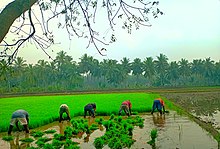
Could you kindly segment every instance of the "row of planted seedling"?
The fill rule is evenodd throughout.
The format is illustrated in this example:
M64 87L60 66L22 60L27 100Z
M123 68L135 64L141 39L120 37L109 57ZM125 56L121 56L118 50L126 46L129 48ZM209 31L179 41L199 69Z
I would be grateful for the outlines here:
M103 119L101 118L97 120L97 122L102 124L105 127L106 131L104 135L95 139L94 143L93 143L96 148L96 149L100 149L107 145L112 149L130 148L135 141L132 137L133 133L134 126L138 126L142 128L144 126L143 123L144 119L143 119L139 116L133 117L129 117L126 119L122 119L122 117L120 116L116 117L113 115L111 115L109 119L110 120L103 121Z
M139 116L133 117L129 117L125 119L123 119L121 115L116 117L112 114L106 121L103 117L97 118L95 120L97 124L93 123L93 124L89 126L87 120L85 119L73 119L69 122L71 122L71 126L67 126L65 130L64 129L64 134L59 134L54 130L48 130L43 132L41 131L32 131L30 135L33 137L29 138L25 138L19 140L22 142L25 142L31 144L31 148L30 146L29 149L33 149L40 148L48 149L57 148L55 149L62 148L68 148L75 149L80 148L78 143L73 141L73 138L78 138L80 133L81 134L85 133L89 136L94 130L99 129L99 126L104 126L106 131L104 135L95 139L93 143L95 147L95 148L100 149L107 145L111 148L116 148L118 149L126 147L130 148L133 143L136 141L132 139L132 138L134 126L138 126L141 128L144 126L143 123L144 120ZM11 136L5 136L2 140L9 141L13 141L13 137ZM44 134L53 134L53 136L49 137Z

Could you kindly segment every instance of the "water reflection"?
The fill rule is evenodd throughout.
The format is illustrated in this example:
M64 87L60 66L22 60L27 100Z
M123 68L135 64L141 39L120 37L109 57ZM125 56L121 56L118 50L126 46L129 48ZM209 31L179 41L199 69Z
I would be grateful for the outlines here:
M220 128L220 118L219 120L220 114L220 93L218 92L210 92L202 93L204 92L200 92L196 93L172 93L163 94L165 97L180 105L185 109L194 115L202 119L202 120L212 124L215 128Z
M161 115L162 114L157 113L156 117L154 114L152 116L154 125L158 126L159 127L164 127L165 121L165 114Z
M88 124L89 126L93 124L94 122L95 124L95 118L94 118L90 116L88 118Z
M193 148L191 147L198 148L218 148L217 142L208 134L196 124L185 117L179 115L174 112L170 111L170 113L161 116L159 113L154 115L146 114L140 116L144 119L144 127L140 129L139 127L135 127L133 133L133 138L137 141L132 145L131 149L150 149L177 148ZM81 139L75 137L73 141L80 143L80 148L85 149L89 148L90 149L95 149L93 143L95 138L102 136L105 132L105 128L101 125L99 125L99 129L90 134L81 134ZM14 133L15 140L9 143L5 143L5 141L0 140L0 148L5 149L10 149L8 148L14 149L16 148L25 149L30 146L30 147L35 144L28 144L22 143L19 139L26 137L30 137L27 135L25 136L24 133ZM57 131L57 133L64 133L65 128L71 124L65 121L61 123L55 122L49 125L38 128L37 130L42 131L53 129ZM150 131L156 127L158 131L158 136L154 145L151 146L146 142L150 140ZM93 118L88 118L88 123L91 124L96 120ZM106 146L103 148L107 149L110 147ZM103 116L104 119L109 119L107 118ZM95 117L98 118L100 117Z
M59 127L59 133L63 135L64 135L64 125L61 121L58 125Z
M10 149L25 149L29 147L30 147L30 143L21 142L21 144L19 141L21 138L29 138L29 134L25 133L24 137L23 136L21 133L16 133L15 135L15 139L10 141L9 144L10 142Z

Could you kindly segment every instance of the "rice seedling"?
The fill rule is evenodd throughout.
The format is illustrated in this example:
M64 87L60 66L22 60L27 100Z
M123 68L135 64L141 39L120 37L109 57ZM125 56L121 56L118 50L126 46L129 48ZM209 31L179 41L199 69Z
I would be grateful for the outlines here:
M111 114L109 120L113 120L115 116L114 114Z
M34 138L41 137L44 135L44 132L38 131L32 131L31 134L31 136L36 137Z
M30 143L34 141L34 139L30 138L23 138L18 141L29 143Z
M65 142L55 139L54 140L53 138L52 145L54 148L58 148L58 149L62 147L65 143Z
M15 139L14 138L13 136L4 136L3 135L2 140L6 141L10 141Z
M103 117L99 117L101 118L95 119L95 123L96 122L101 125L102 124L104 120Z
M56 132L56 130L52 129L44 131L44 133L48 134L52 134Z
M103 121L103 125L106 129L106 131L104 135L98 138L100 138L104 141L104 145L108 145L111 149L119 148L118 149L130 147L136 141L132 139L132 138L134 126L137 126L137 122L136 124L134 120L135 118L130 117L126 119L122 119L121 115L112 119L110 118L109 120Z
M69 149L67 148L72 149L78 149L81 147L77 146L79 143L75 142L70 139L66 139L64 146L65 149Z
M160 96L156 94L138 93L116 93L112 94L96 94L74 95L69 95L47 96L37 96L19 97L1 98L1 112L4 113L0 115L0 132L8 131L8 125L10 121L11 114L18 109L23 109L27 111L30 115L30 120L29 127L30 129L38 127L52 122L58 120L59 115L58 111L59 107L62 103L66 103L69 106L70 110L71 117L78 116L82 116L83 112L82 108L89 102L95 102L98 107L96 111L97 115L110 115L112 114L117 115L119 106L124 99L130 99L132 103L133 108L132 110L136 112L150 112L152 103L155 98ZM102 100L105 99L105 101ZM164 101L167 102L169 101Z
M138 112L132 112L132 115L138 115Z
M119 139L116 143L115 142L113 148L116 149L122 149L123 147L122 143L120 141Z
M42 137L38 138L39 139L35 142L43 141L41 142L45 142L44 143L49 141L53 139L51 138L45 137Z
M151 145L155 145L155 142L158 135L157 133L157 129L152 129L150 133L151 140L147 142L147 143Z
M97 124L93 124L88 128L91 130L95 130L99 129L98 125Z
M52 140L57 140L62 141L66 139L66 137L64 135L60 134L54 134L54 139Z
M93 144L94 144L95 148L98 149L102 149L104 146L104 142L102 138L100 137L98 138L96 138Z
M73 134L73 128L69 126L68 125L64 131L64 134L66 138L71 138Z

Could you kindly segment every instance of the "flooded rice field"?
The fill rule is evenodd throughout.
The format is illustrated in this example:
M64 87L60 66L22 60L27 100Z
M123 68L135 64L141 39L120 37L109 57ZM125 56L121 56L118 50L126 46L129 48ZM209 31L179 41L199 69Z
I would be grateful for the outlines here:
M220 132L220 92L218 91L214 92L202 92L182 93L166 93L162 94L163 96L177 104L182 107L190 113L199 118L200 120L210 124L219 132Z
M217 149L218 145L217 141L207 132L194 122L190 120L187 117L178 115L175 111L170 111L170 113L167 113L161 117L158 113L154 113L154 115L148 114L149 113L140 115L144 120L144 128L135 127L133 131L133 139L136 140L130 149L191 149ZM79 134L77 138L74 138L74 141L79 143L80 148L85 149L95 149L93 143L96 138L102 136L105 132L105 128L100 124L99 128L89 135L85 133ZM18 149L18 148L22 149L36 145L33 143L29 144L18 141L23 138L33 137L23 132L14 132L13 135L15 138L13 141L7 142L0 139L0 149ZM70 125L70 122L65 121L61 123L55 122L45 126L32 130L30 131L38 130L43 131L53 129L57 131L57 133L63 134L65 127ZM147 143L150 139L150 131L155 128L158 130L158 136L156 140L155 146L152 146ZM89 125L96 122L94 118L88 118ZM0 135L1 139L7 133L2 133ZM102 148L105 149L110 148L107 145ZM49 137L52 137L51 133L46 135ZM104 119L108 119L110 117L103 117Z

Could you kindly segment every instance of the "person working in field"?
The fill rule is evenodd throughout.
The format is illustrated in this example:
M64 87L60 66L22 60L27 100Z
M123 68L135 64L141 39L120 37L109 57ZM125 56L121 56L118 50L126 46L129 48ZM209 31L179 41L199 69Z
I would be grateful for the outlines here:
M130 101L131 100L127 100L123 102L122 103L120 107L119 114L120 116L123 109L124 111L128 117L129 116L131 115L131 109L132 105Z
M59 111L60 117L59 116L59 121L60 123L63 119L64 121L63 117L63 113L66 113L67 115L67 120L70 120L71 119L70 116L69 108L66 104L62 104L60 107Z
M84 108L84 118L86 118L87 111L88 113L89 111L89 115L93 117L95 117L96 105L95 103L91 103L87 104Z
M164 102L161 98L158 98L154 100L151 113L152 115L154 112L156 108L160 113L162 116L162 110L163 108L163 113L165 113L165 109Z
M16 126L19 132L20 131L21 131L18 125L18 122L20 122L21 126L22 124L25 130L27 134L28 132L29 134L28 122L29 124L29 115L27 111L21 109L19 110L15 110L17 111L13 112L11 119L9 128L8 133L10 135L12 131L14 125L16 125Z

